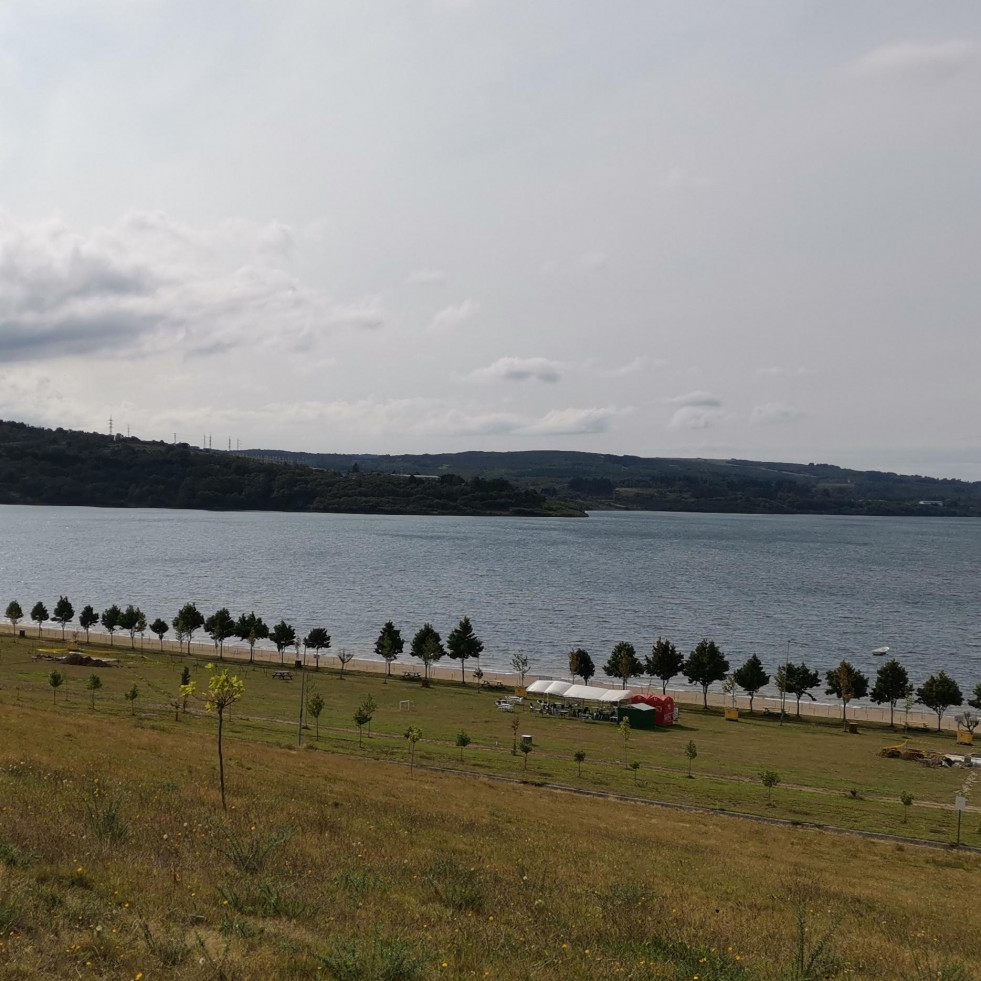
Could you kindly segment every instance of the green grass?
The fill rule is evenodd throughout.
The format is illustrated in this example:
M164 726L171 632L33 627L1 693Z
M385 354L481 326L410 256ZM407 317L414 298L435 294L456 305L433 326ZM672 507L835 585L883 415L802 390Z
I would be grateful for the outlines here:
M519 734L532 733L535 746L527 761L512 755L511 715L495 710L493 695L446 682L429 689L380 676L321 670L306 677L326 698L319 741L310 728L297 749L298 682L272 680L273 667L232 666L245 681L245 698L234 705L224 734L229 812L223 814L218 793L215 722L198 701L175 721L172 698L185 663L202 690L209 674L202 663L115 646L118 668L61 667L68 677L55 706L46 680L53 664L31 660L34 642L0 637L0 976L6 978L398 978L649 978L784 981L829 937L812 977L903 980L981 976L981 924L971 901L981 863L979 855L878 842L558 792L539 783L948 841L955 825L947 805L966 774L877 757L879 747L897 740L885 730L846 735L832 724L751 719L727 724L717 714L685 709L677 729L631 733L625 754L616 726L518 714ZM380 706L360 752L353 714L366 693ZM411 774L403 731L410 722L423 730ZM766 767L782 774L770 808L757 773ZM94 670L103 680L94 711L83 684ZM916 736L924 748L953 748L951 737ZM974 810L963 826L965 842L981 842ZM690 738L699 746L691 781L683 748ZM898 793L908 789L916 799L905 826ZM460 760L455 737L462 727L474 738ZM123 694L135 683L141 688L133 716ZM587 752L579 779L573 753ZM639 759L638 785L625 764ZM398 711L405 697L416 703L412 713Z

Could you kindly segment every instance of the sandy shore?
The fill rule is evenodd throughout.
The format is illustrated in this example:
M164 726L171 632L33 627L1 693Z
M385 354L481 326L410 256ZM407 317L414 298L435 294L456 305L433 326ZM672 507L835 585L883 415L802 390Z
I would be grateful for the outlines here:
M848 719L856 723L870 722L888 725L889 707L852 702L848 709ZM832 703L802 699L800 707L801 716L841 720L841 705L837 702ZM672 685L666 690L680 707L702 707L701 688ZM295 666L296 654L292 648L281 657L275 650L255 647L255 663ZM63 642L60 628L42 630L40 643L50 645L70 644L75 634L79 646L84 649L84 632L67 630ZM386 673L387 665L382 659L357 656L346 666L346 671ZM482 681L494 685L504 685L509 691L520 687L520 680L517 674L484 669ZM909 713L909 729L936 729L936 714L918 706ZM135 641L135 650L179 654L177 642L164 640L162 645L155 637ZM443 662L432 666L430 674L436 680L459 681L461 674L458 662ZM405 654L391 666L391 677L400 680L405 672L422 672L422 663ZM224 661L249 663L249 647L225 644L223 653ZM780 698L756 696L753 711L780 714ZM192 643L191 654L201 658L217 657L217 649L210 643ZM733 704L731 698L718 691L709 691L708 705L719 708ZM638 680L628 688L637 693L660 693L660 684L649 685ZM340 666L334 650L322 653L321 667L337 670ZM113 644L123 655L131 650L129 634L116 634ZM540 677L569 681L567 677L529 673L524 680L527 685ZM901 703L895 710L896 728L903 729L905 718L904 707ZM109 636L92 631L92 643L108 647ZM952 716L945 716L942 721L943 730L955 731L957 726ZM749 698L739 694L734 702L741 711L749 709ZM37 639L37 628L19 627L28 639ZM786 712L790 716L796 713L795 699L792 695L787 701ZM471 662L466 667L466 681L473 684L473 671L476 665ZM601 689L621 686L594 680L592 685ZM314 655L307 651L306 666L314 667ZM11 625L5 624L5 632L12 633Z

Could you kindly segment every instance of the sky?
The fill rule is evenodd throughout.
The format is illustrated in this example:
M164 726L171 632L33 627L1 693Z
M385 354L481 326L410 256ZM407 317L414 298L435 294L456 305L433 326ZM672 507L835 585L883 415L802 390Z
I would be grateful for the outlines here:
M211 445L376 453L561 449L637 455L764 459L981 479L978 377L981 354L981 4L837 0L607 0L0 0L0 418L104 432Z

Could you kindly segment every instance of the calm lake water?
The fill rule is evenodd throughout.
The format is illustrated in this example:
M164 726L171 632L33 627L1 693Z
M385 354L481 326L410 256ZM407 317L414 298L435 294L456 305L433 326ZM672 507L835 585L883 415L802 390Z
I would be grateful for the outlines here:
M888 644L918 682L943 667L968 691L981 679L981 645L977 619L981 570L981 520L806 516L763 516L603 512L580 520L239 513L0 506L0 611L15 597L27 612L39 598L50 607L65 593L76 607L132 603L169 621L184 602L194 601L206 615L225 605L235 614L253 609L271 625L282 617L304 632L318 624L329 628L334 646L367 656L383 621L393 619L407 638L426 620L446 636L462 615L469 614L485 644L484 669L508 669L512 652L527 653L534 674L564 676L568 649L579 645L590 651L599 671L616 641L630 640L643 656L658 635L669 637L686 653L702 637L714 638L735 666L755 651L771 672L787 655L824 670L846 655L872 676L879 663L871 650Z

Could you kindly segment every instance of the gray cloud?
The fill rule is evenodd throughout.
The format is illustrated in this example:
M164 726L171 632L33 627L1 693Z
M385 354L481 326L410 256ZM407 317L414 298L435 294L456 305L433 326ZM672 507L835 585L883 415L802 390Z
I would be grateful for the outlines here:
M222 353L247 343L262 347L270 343L293 350L308 350L321 332L340 327L376 327L385 321L379 300L373 298L353 304L336 304L304 285L272 258L292 250L290 230L279 223L260 225L238 221L213 229L183 227L156 213L129 215L115 225L81 233L58 221L19 224L7 215L0 216L0 353L11 361L85 355L133 357L176 348L190 356Z
M777 402L771 402L755 406L750 413L750 422L754 425L777 425L789 423L803 418L804 413L790 406Z
M668 423L668 429L675 430L705 429L715 426L723 420L723 414L721 410L703 405L690 404L682 407L675 411Z
M472 372L472 377L489 380L525 381L532 380L550 383L557 382L561 376L561 365L557 362L541 357L524 358L512 357L502 357L490 365Z
M451 332L461 327L477 313L479 306L474 300L468 298L458 304L445 307L434 316L430 324L430 330L434 332Z
M974 38L951 38L943 40L904 40L880 46L866 53L851 64L850 69L855 74L869 77L914 76L936 78L955 74L981 58L981 46Z
M697 390L681 395L668 398L665 401L669 404L677 405L685 407L720 407L722 403L720 398L708 392Z

